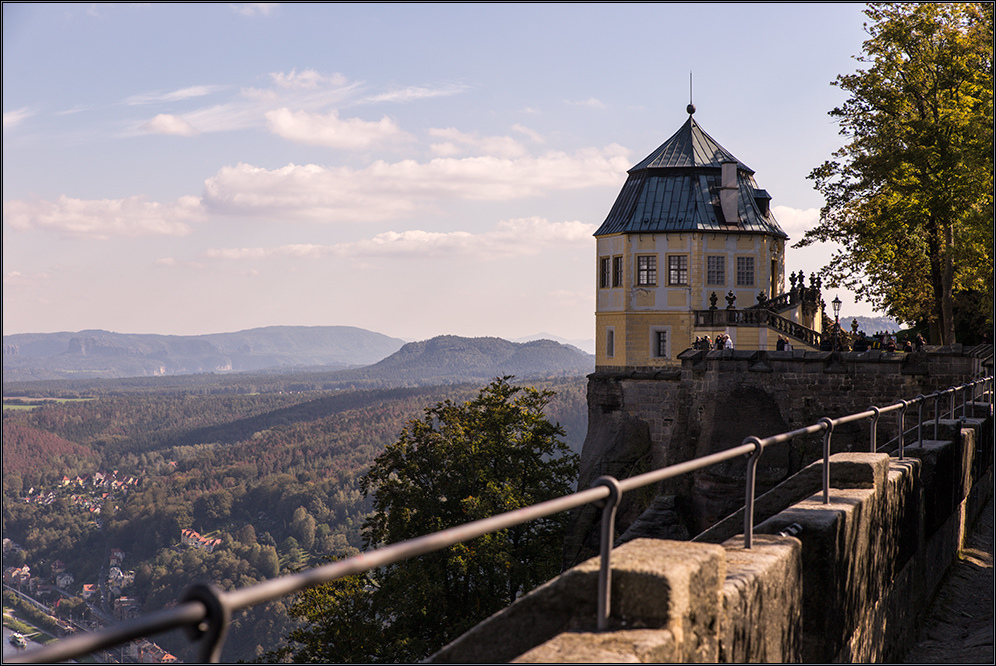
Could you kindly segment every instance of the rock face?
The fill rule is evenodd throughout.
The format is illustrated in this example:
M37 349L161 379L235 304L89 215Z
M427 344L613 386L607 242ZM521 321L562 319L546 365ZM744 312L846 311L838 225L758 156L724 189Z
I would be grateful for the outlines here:
M872 405L885 406L960 384L980 374L984 360L992 357L992 345L962 350L961 346L927 349L922 353L845 352L685 351L680 371L608 373L600 372L589 376L588 399L589 428L582 453L578 490L587 489L601 474L624 478L738 446L749 436L766 437L815 424L823 416L834 418L867 410ZM673 496L673 507L656 529L676 535L684 528L694 536L744 505L746 458L738 458L666 481L656 488L624 494L617 515L616 535L624 533L660 494ZM811 435L766 448L759 461L756 479L757 493L762 494L822 455L822 436ZM589 506L574 511L563 554L566 567L597 554L599 511ZM831 437L831 452L869 451L869 421L836 426ZM898 434L898 412L881 416L877 440L880 446Z

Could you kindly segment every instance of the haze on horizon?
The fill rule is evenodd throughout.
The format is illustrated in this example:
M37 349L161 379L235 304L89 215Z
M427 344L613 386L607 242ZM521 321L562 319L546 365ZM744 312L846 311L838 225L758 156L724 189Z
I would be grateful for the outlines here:
M822 200L805 176L842 144L828 111L844 100L829 81L854 69L864 36L860 4L500 5L185 4L169 5L3 4L3 334L104 329L118 332L197 335L276 325L346 325L412 340L446 334L516 339L543 331L569 340L594 337L595 230L608 212L630 168L675 132L686 119L689 71L694 71L695 118L708 133L756 172L757 183L771 193L775 216L794 242L816 223ZM829 247L788 250L787 270L813 272L830 259ZM878 315L843 289L825 292L845 301L842 317Z

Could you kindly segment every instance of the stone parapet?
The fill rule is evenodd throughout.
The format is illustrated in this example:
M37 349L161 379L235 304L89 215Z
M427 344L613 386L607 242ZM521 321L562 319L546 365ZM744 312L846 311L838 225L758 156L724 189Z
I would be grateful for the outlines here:
M829 503L824 505L818 464L791 478L791 494L810 493L756 525L752 548L745 549L742 533L725 539L721 545L639 538L612 550L611 624L606 632L594 629L599 560L588 560L516 601L431 657L428 662L606 663L887 662L900 658L911 645L933 595L975 515L993 494L992 464L980 469L975 453L993 449L991 406L988 419L967 419L947 428L952 440L929 440L906 447L904 458L876 453L839 453L831 456Z

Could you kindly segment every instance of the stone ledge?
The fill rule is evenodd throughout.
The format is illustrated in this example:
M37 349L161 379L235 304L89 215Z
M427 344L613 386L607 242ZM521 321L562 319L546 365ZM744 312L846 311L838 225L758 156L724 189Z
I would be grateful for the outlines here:
M720 607L720 587L725 576L725 552L719 545L638 539L612 551L611 620L613 627L667 629L675 639L678 661L716 661L718 641L715 630L719 623ZM599 561L597 557L582 563L529 593L464 634L428 659L430 663L482 663L507 662L564 633L594 631L595 623Z
M636 629L602 633L582 632L561 634L515 659L511 663L674 663L680 661L674 638L668 629Z

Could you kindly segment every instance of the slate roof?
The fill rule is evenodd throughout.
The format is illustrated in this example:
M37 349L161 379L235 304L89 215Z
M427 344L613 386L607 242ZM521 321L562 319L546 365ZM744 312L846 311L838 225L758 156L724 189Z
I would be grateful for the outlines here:
M767 206L771 195L756 186L753 176L754 172L703 131L690 114L688 120L674 135L629 171L629 176L606 219L594 235L600 236L618 233L658 233L692 231L709 232L763 233L788 239ZM738 219L726 220L720 204L721 164L728 161L737 162L738 190Z

